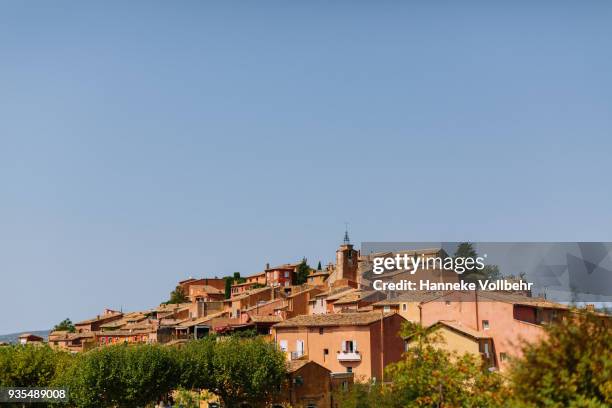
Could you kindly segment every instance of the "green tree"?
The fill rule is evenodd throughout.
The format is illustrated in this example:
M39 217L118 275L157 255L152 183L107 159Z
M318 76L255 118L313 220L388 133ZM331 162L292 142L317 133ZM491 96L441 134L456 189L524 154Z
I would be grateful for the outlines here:
M462 274L460 276L461 280L472 282L476 282L479 280L490 280L499 279L501 276L498 265L485 265L483 269L479 270L475 269L467 270ZM474 248L472 243L467 242L463 242L458 245L454 255L455 258L470 258L475 259L479 256Z
M317 270L319 271L323 270L322 269L321 261L318 262Z
M514 361L511 371L512 389L515 400L513 405L531 407L586 407L591 408L612 406L612 332L609 318L582 311L575 311L568 317L556 323L545 326L546 334L544 341L523 345L523 357Z
M296 284L300 285L306 282L309 274L310 274L311 269L307 262L306 258L303 258L300 264L299 264L297 268L296 279Z
M182 347L177 354L180 368L180 385L186 389L192 390L203 389L209 389L214 387L213 376L213 356L215 352L216 338L212 335L201 339L189 342Z
M188 302L188 299L181 286L176 286L175 290L172 291L170 295L170 299L165 303L167 304L177 304L184 303Z
M222 341L216 342L212 360L213 386L208 389L219 396L227 407L231 408L247 404L258 406L270 401L272 396L279 391L286 374L285 356L272 345L260 338L250 339L243 339L235 337L228 337Z
M70 389L70 404L81 408L98 407L130 407L143 406L164 399L172 390L176 388L180 372L175 349L157 345L130 345L125 344L105 347L80 354L74 364L68 369L60 382Z
M54 351L47 345L13 345L11 346L0 347L0 386L27 387L45 387L50 385L66 368L71 363L72 357L69 353L61 351Z
M502 377L496 373L489 372L483 365L479 357L468 354L460 355L443 350L439 346L441 338L417 324L407 323L402 330L401 335L411 339L410 347L399 362L391 364L385 369L385 387L379 384L357 384L348 393L343 393L336 398L341 408L387 407L391 408L410 407L500 407L504 405L504 390Z
M70 319L66 318L58 324L54 326L53 331L67 331L73 334L76 330L74 325Z
M231 287L233 283L233 278L231 277L224 277L225 289L225 298L228 299L231 297Z

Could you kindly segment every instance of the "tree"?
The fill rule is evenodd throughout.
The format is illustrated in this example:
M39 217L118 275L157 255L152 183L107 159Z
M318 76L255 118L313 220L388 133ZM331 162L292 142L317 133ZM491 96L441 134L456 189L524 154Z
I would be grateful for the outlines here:
M53 331L67 331L73 334L76 330L74 325L70 319L66 318L58 324L54 326Z
M225 289L225 298L228 299L231 297L231 287L233 283L233 278L231 277L224 277Z
M180 385L186 389L194 390L195 389L209 389L214 386L213 379L213 357L215 350L216 338L212 335L205 338L189 342L180 349L178 355L180 371Z
M490 280L499 279L501 276L498 265L485 265L483 269L479 270L475 269L467 270L462 274L460 276L461 280L471 282L476 282L480 280ZM463 242L458 245L454 255L455 258L470 258L475 259L479 256L474 248L472 243L467 242Z
M385 371L385 387L381 386L379 381L375 384L357 384L347 393L336 398L341 408L387 407L391 408L412 407L503 407L504 390L502 377L496 373L489 372L483 365L479 357L469 354L460 355L443 350L439 346L441 339L418 324L406 323L400 335L412 339L408 350L400 361L389 365Z
M317 270L319 271L323 270L322 269L321 261L318 262Z
M306 282L311 269L307 263L307 262L306 258L303 258L301 262L298 266L297 268L296 279L296 284L300 285Z
M184 303L188 302L188 299L181 286L179 285L180 286L176 286L175 290L171 292L170 297L170 299L166 302L164 303L169 304L177 304Z
M267 342L260 338L250 339L243 339L233 336L215 343L212 361L212 385L209 389L219 396L227 407L236 407L246 404L257 406L270 401L273 395L278 392L286 374L285 356L271 343Z
M13 345L11 346L0 347L0 386L7 387L45 387L50 385L61 372L71 363L72 357L69 353L61 351L54 351L47 345Z
M61 383L70 389L69 397L71 406L75 406L83 408L106 407L128 407L145 406L163 399L176 388L180 372L176 356L177 350L159 345L132 345L122 344L96 349L80 354L62 379Z
M523 345L523 357L514 361L511 369L512 391L515 400L514 406L539 407L612 407L612 333L609 317L602 317L590 312L576 310L568 317L556 323L545 326L546 335L544 339L537 343Z

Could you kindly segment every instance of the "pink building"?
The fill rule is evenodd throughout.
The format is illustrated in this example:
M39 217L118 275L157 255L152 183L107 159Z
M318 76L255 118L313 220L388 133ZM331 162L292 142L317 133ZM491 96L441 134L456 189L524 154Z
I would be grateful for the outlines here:
M532 298L521 295L502 292L482 292L451 292L432 300L424 302L420 305L421 323L425 326L430 326L440 321L453 321L466 328L483 334L492 339L492 363L502 371L508 367L508 359L512 356L519 356L522 342L535 342L541 339L545 334L543 326L567 314L569 308L564 305L537 298Z

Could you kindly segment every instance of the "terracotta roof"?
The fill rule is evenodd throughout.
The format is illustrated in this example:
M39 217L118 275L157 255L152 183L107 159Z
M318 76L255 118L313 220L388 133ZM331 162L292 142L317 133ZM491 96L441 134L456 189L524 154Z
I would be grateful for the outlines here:
M230 286L234 287L238 287L250 285L255 285L258 283L256 282L244 282L242 283L233 284Z
M330 371L330 370L315 362L310 360L302 359L298 359L300 360L292 360L287 363L287 371L291 373L297 371L303 367L308 364L315 364L320 366L321 367L325 368L325 370Z
M209 285L194 285L194 287L197 287L202 286L202 290L206 293L213 294L222 294L225 292L221 290Z
M281 316L273 315L250 315L250 320L256 323L277 323L282 321L283 320Z
M222 312L219 312L202 317L190 320L184 321L176 326L178 328L187 328L202 324L206 322L210 321L215 318L221 317L228 312L220 311Z
M282 298L277 298L275 299L271 299L249 307L243 310L246 312L248 312L273 303L279 303L284 306L284 302L283 304L284 299Z
M357 290L359 291L352 292L345 295L333 304L337 305L353 303L363 299L365 299L378 293L377 291L361 291Z
M54 331L49 334L49 341L73 340L81 338L93 338L94 334L92 332L82 333L70 333L67 331Z
M479 339L491 338L492 337L482 332L477 331L461 324L460 322L454 321L441 320L428 327L433 329L433 328L440 325L443 325L452 329L463 333L469 336L474 338Z
M252 295L268 290L271 290L271 287L266 286L266 287L259 288L250 290L244 293L237 296L226 299L226 301L233 301L245 299Z
M27 338L31 337L40 339L42 340L43 338L39 336L35 335L31 333L24 333L17 337L20 338Z
M352 294L356 292L359 292L359 289L351 288L349 290L343 291L342 292L329 295L326 299L328 301L338 300L345 297L350 294Z
M148 334L156 330L113 330L111 331L101 331L95 332L96 336L101 337L124 336L136 335L143 334Z
M543 298L534 297L530 297L518 294L504 292L484 291L479 291L478 294L479 299L484 298L502 302L523 305L527 305L545 308L570 310L569 306L550 301Z
M182 303L180 304L161 304L156 308L153 310L156 312L175 312L187 309L191 306L191 303Z
M131 322L138 322L146 319L145 312L131 312L123 315L122 319L118 319L101 325L100 328L117 328L125 325Z
M376 311L374 312L365 312L329 314L309 315L302 315L286 320L275 325L276 328L291 327L310 327L333 326L352 326L369 325L381 319L382 313ZM396 313L385 313L383 318L386 318Z
M75 323L75 326L82 325L84 325L106 320L110 318L112 318L123 315L123 313L119 312L113 312L115 313L111 313L103 315L98 316L94 318L89 319Z
M297 266L301 264L301 262L296 262L298 263L290 263L284 264L274 267L267 268L266 271L272 271L282 269L293 269L297 267Z

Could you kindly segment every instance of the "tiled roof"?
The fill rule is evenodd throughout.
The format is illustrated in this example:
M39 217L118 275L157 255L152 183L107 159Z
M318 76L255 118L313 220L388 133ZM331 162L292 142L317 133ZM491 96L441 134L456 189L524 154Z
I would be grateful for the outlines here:
M304 359L300 360L294 360L288 361L287 366L287 372L294 372L298 370L304 366L309 363L309 361Z
M465 326L460 323L456 321L441 320L428 327L433 328L439 325L443 325L448 327L456 331L459 331L469 336L478 339L482 339L489 338L492 337L482 332L480 332Z
M233 301L245 299L252 295L268 290L271 290L271 287L266 286L266 287L259 288L250 290L244 293L237 296L226 299L226 301Z
M569 306L553 302L542 298L534 297L530 297L518 294L504 292L484 291L478 291L478 297L484 301L488 299L508 303L524 305L528 305L545 308L562 309L566 310L571 308Z
M350 294L352 294L356 292L359 292L359 289L351 288L349 289L338 293L331 294L325 298L328 301L338 300Z
M159 313L160 312L174 312L184 310L190 307L192 305L189 303L183 303L179 304L160 304L154 311Z
M220 311L222 312L219 312L202 317L191 320L188 320L183 322L178 325L177 324L177 328L187 328L202 324L206 322L210 321L215 318L221 317L228 312Z
M282 321L283 320L281 316L271 315L251 315L253 316L249 316L251 321L258 323L277 323Z
M338 305L352 303L360 300L365 299L377 293L377 291L363 291L357 290L359 291L352 292L345 295L333 304Z
M82 321L75 323L75 327L77 325L84 325L94 323L99 321L103 321L107 319L112 318L124 315L120 312L114 312L116 313L111 313L103 315L98 316L94 318Z
M377 311L374 312L365 312L328 314L310 315L302 315L286 320L275 325L276 328L291 327L310 327L333 326L341 326L368 325L380 320L383 315L385 319L395 313L387 313L383 314Z
M202 288L203 292L210 294L222 294L225 292L221 290L209 285L202 285ZM198 286L197 284L196 287Z

